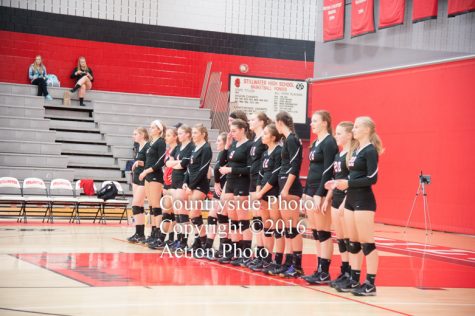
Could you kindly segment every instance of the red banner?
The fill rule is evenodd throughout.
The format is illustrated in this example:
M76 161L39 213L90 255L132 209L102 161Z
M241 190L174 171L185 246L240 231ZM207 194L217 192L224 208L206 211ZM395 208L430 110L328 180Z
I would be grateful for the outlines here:
M437 18L438 10L438 0L413 0L413 12L412 19L413 23L415 23L430 19L433 19Z
M458 15L475 11L475 0L449 0L448 3L448 15L449 17L453 17Z
M374 0L352 0L351 19L351 37L354 37L374 32L375 31L374 22Z
M379 25L379 29L387 28L392 26L399 25L404 23L405 4L405 0L380 0L380 10Z
M344 38L345 1L346 0L324 0L323 15L323 38L324 42L332 41L337 40Z

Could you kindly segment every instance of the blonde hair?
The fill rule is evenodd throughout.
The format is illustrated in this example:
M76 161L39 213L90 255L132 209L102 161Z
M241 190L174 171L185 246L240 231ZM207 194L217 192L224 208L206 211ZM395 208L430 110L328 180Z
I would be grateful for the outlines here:
M83 70L88 71L89 71L89 69L86 62L86 58L84 56L80 56L78 59L77 69L80 70L82 70L80 63L81 60L84 60L85 64L85 69Z
M192 129L192 128L185 124L183 124L177 129L181 130L187 134L189 134L189 135L191 139Z
M204 135L204 138L207 143L208 141L208 131L206 127L202 124L200 123L201 124L197 124L192 128L194 128L200 132L200 133Z
M161 131L161 135L160 133L159 137L163 137L165 135L166 131L166 127L161 121L157 119L158 120L155 120L151 123L154 125Z
M349 166L349 162L353 153L356 149L358 146L358 141L352 137L351 141L350 142L350 147L349 151L346 156L346 165ZM354 126L354 123L350 121L343 121L336 125L339 126L343 128L348 133L352 133L352 130Z
M41 55L37 55L35 58L35 60L32 65L35 71L40 72L38 73L43 74L45 66L44 68L44 66L43 62L42 57ZM40 65L37 65L36 62L36 58L37 58L40 57L41 59L41 61Z
M149 139L149 135L147 129L143 127L138 127L134 130L143 135L145 141L148 141Z
M375 130L376 127L374 121L368 116L366 116L356 117L355 122L358 121L363 125L369 128L370 132L369 135L369 139L370 143L374 146L378 154L383 154L384 150L381 139ZM351 157L356 149L357 145L355 148L351 149L348 155Z

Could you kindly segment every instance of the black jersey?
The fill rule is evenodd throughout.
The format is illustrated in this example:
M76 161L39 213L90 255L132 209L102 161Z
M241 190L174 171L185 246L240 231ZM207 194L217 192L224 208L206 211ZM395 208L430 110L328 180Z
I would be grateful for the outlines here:
M225 165L226 163L226 155L225 151L221 151L220 153L219 151L214 167L213 172L214 170L214 179L215 183L220 183L222 189L224 186L227 178L226 175L220 173L219 168Z
M153 142L154 143L149 142L149 146L146 152L146 157L144 165L144 169L152 168L155 173L163 173L162 168L164 166L165 160L166 148L166 144L163 138L160 138Z
M247 177L250 175L250 150L253 142L249 140L237 146L237 142L234 141L231 146L227 152L227 166L231 168L231 173L227 174L227 179L230 179L244 176Z
M171 154L175 160L181 160L180 164L182 168L183 169L173 169L172 175L172 179L175 177L183 177L185 173L190 162L191 155L193 150L193 145L190 141L184 148L181 148L181 145L177 145L174 150Z
M258 139L252 142L252 145L250 151L250 163L251 167L250 171L250 175L254 176L258 175L261 164L261 159L263 154L267 149L267 145L263 144L262 141L262 137L259 137Z
M290 174L294 175L298 178L300 174L300 170L302 161L302 144L300 140L295 133L290 133L283 143L281 159L282 157L282 164L279 173L280 176L286 176Z
M146 157L146 153L149 147L149 143L147 141L141 149L138 146L135 157L135 161L141 161L145 164ZM143 172L144 168L143 166L138 166L134 169L134 173L137 174L139 174Z
M258 184L263 188L267 182L273 187L278 187L278 178L279 172L281 168L281 163L282 147L278 145L274 149L270 154L267 150L263 154L263 155L259 172Z
M349 172L346 161L347 153L347 152L343 153L337 153L334 160L333 164L333 168L334 178L337 180L347 180L348 178Z
M212 151L210 145L206 143L198 148L194 145L192 149L192 153L190 157L190 161L188 165L187 171L185 175L184 183L186 183L190 189L196 189L197 186L204 181L207 180L208 169L211 162L212 156Z
M307 180L307 186L317 188L315 194L319 196L326 196L327 191L323 185L332 178L332 168L335 156L338 152L338 147L333 136L328 134L320 141L315 141L310 149L309 156L310 165Z
M370 143L362 148L357 150L353 153L352 157L349 162L349 178L348 183L349 189L354 188L370 187L377 182L378 165L378 161L379 157L375 147Z

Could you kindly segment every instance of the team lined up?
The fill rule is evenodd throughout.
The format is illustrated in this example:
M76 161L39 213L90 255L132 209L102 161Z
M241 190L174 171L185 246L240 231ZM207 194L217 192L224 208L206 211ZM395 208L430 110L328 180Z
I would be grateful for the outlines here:
M378 256L374 242L374 214L376 203L372 188L377 180L379 154L383 151L381 142L375 131L374 122L368 117L359 117L353 122L338 123L333 137L330 113L318 110L312 117L311 128L317 139L312 143L309 153L310 166L305 188L299 180L302 159L302 144L295 132L292 116L285 112L278 113L273 124L264 112L255 114L248 119L243 111L234 111L229 118L230 133L221 133L216 141L218 153L214 168L210 168L212 156L206 128L200 124L192 128L183 125L168 129L158 120L152 122L149 131L139 127L134 133L134 139L140 145L133 168L133 211L137 232L128 240L133 243L145 243L151 248L193 253L195 257L204 257L225 264L246 267L252 270L283 277L301 277L311 284L329 284L338 291L367 296L376 294L375 279L378 263ZM315 272L305 276L302 267L303 232L301 228L301 212L305 214L316 245L318 260ZM332 281L329 272L333 250L331 231L332 222L334 226L342 262L340 275ZM212 173L214 177L214 199L223 203L212 203L205 227L199 202L207 198ZM152 232L147 239L144 233L144 201L146 195L152 215ZM367 279L362 285L359 278L364 255L366 257ZM245 206L248 199L259 202L260 208L251 210ZM219 233L219 251L214 251L215 238ZM192 245L188 247L188 237L191 233L195 237ZM257 248L251 248L253 239Z

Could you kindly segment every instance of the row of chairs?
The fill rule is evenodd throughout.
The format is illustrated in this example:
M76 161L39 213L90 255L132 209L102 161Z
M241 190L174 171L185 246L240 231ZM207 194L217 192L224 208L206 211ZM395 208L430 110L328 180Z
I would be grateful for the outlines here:
M95 209L96 211L94 216L90 218L93 222L106 223L106 219L117 219L120 223L126 216L129 202L125 196L122 186L117 181L103 181L102 187L112 182L116 187L119 195L114 199L105 200L92 196L86 196L82 195L81 180L76 181L74 189L70 180L62 179L53 179L50 183L48 188L44 181L38 178L25 178L21 184L18 179L11 177L0 177L0 190L5 191L9 191L8 194L0 195L0 213L6 213L7 217L17 216L17 222L27 222L28 215L42 215L44 221L53 223L55 215L69 214L69 223L80 223L81 217L81 208ZM108 214L106 211L112 209L122 209L121 213ZM96 191L95 183L94 185L94 191ZM73 209L68 211L65 209Z

